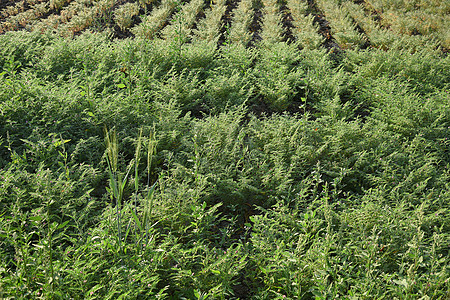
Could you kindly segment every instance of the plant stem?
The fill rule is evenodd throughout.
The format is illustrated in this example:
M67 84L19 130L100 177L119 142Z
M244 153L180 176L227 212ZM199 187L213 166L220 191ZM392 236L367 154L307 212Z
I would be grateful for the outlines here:
M52 245L52 232L50 220L50 202L48 202L47 205L47 247L49 263L50 271L50 280L51 295L51 299L54 299L54 268L53 264Z

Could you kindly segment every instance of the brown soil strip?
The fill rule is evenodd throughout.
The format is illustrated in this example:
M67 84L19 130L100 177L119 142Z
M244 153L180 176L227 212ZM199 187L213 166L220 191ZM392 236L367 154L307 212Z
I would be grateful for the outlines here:
M311 13L314 17L314 23L320 24L319 25L319 33L326 38L324 42L323 45L327 50L334 52L338 52L342 51L341 47L337 44L331 33L331 29L329 25L329 22L326 20L324 15L320 11L314 1L315 0L308 0L308 5L312 13Z
M229 0L225 3L227 7L224 14L221 19L221 22L223 25L220 30L220 36L218 42L218 47L222 46L225 42L227 37L227 29L230 28L233 15L232 11L237 7L240 0Z
M360 25L350 16L349 17L351 18L352 22L355 26L356 31L361 34L365 37L365 42L359 47L362 49L366 49L370 47L371 45L370 40L368 36ZM354 2L357 4L359 3Z
M369 37L367 35L363 29L357 23L353 21L354 25L355 23L355 28L357 32L361 34L365 37L365 41L360 47L360 49L366 49L370 47L371 45Z
M249 112L250 112L258 118L262 118L266 116L271 116L274 112L268 105L265 100L263 96L259 95L258 95L256 99L252 100L249 104ZM246 121L249 121L250 119L249 115L248 114Z
M382 18L381 14L383 13L374 9L369 9L367 5L363 5L363 9L367 15L371 16L376 23L381 27L382 27L381 23L380 22ZM361 4L365 2L364 1L353 1L357 4Z
M197 29L197 25L200 21L206 17L205 12L211 5L211 1L204 0L204 4L203 8L197 15L194 23L192 27L191 26L191 30L193 30Z
M261 41L262 39L260 35L262 20L262 11L260 7L261 6L257 6L259 7L254 9L254 14L253 19L249 27L250 32L253 33L252 39L249 42L247 46L250 47L255 47L257 43Z
M295 38L292 33L292 28L296 27L292 24L293 19L289 9L288 8L284 2L280 6L280 12L282 15L282 25L284 29L283 36L283 41L289 43L295 41Z

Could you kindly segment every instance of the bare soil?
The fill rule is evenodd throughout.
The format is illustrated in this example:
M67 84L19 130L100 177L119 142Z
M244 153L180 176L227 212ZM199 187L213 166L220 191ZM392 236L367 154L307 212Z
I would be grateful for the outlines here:
M220 37L218 41L218 47L222 46L225 42L226 40L227 30L231 25L231 23L233 15L233 10L238 6L239 0L228 0L227 3L227 7L225 12L221 20L221 24L223 24L220 31Z
M284 29L283 36L283 41L286 42L290 42L295 41L295 38L292 33L292 28L296 27L292 24L293 19L289 9L288 8L284 2L280 6L280 12L282 15L282 25Z
M342 51L341 47L340 47L332 36L331 31L328 20L327 21L323 13L318 9L316 4L314 0L308 0L308 4L311 12L311 16L312 14L314 18L314 23L317 23L319 26L319 32L325 39L323 46L328 50L334 52L338 52Z

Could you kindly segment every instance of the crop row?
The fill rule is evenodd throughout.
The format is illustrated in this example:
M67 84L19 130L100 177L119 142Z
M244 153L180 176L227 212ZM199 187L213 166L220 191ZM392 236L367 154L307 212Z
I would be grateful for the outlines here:
M263 11L264 12L262 22L262 28L260 36L265 43L271 44L282 41L282 35L284 30L282 24L282 16L280 13L280 8L277 0L262 0L263 6L264 6Z
M315 0L320 10L324 13L326 18L329 22L333 36L341 48L345 49L354 48L358 47L364 43L364 36L357 32L355 25L351 19L348 16L347 12L342 9L335 1L325 0Z
M229 41L233 43L237 43L238 42L247 45L250 40L252 36L249 30L250 23L252 22L253 16L253 5L252 0L241 0L237 7L234 11L234 15L232 20L232 24L228 36Z
M47 18L33 24L32 30L37 30L44 31L50 28L57 31L60 35L67 36L72 36L77 33L82 31L94 24L95 21L113 7L116 1L114 0L75 0L68 5L68 6L61 10L59 14L54 14Z
M178 12L173 16L171 23L162 30L160 36L164 39L169 40L173 40L180 44L188 42L191 34L191 30L196 20L197 15L203 10L204 2L203 0L191 0L191 2L186 3L180 7Z
M50 15L46 18L40 19L35 21L29 26L31 30L36 30L42 32L48 30L56 30L59 34L63 35L63 29L65 26L67 27L72 18L79 13L81 13L86 10L87 7L93 5L93 0L75 0L71 1L67 1L63 7L62 2L59 7L59 13Z
M398 35L405 36L423 36L422 40L429 40L436 39L444 48L450 48L450 31L447 29L450 28L450 2L446 1L432 0L417 0L413 1L399 0L365 0L365 9L375 13L378 15L380 26L387 28L392 32Z
M56 8L60 2L68 2L72 0L61 0L58 2L53 1L47 2L43 2L46 0L33 0L28 2L26 7L25 1L18 2L16 5L7 7L2 12L2 16L6 20L0 24L0 33L7 31L16 30L27 25L31 21L36 20L40 18L46 14L52 9ZM27 6L31 8L26 9Z
M220 36L219 33L222 27L222 21L221 23L222 18L226 11L227 6L226 5L226 0L218 0L211 4L210 8L206 10L205 14L205 18L204 18L198 23L197 28L194 32L196 39L210 42L215 41L217 42Z
M292 25L290 31L292 38L303 48L318 49L325 41L323 29L316 16L323 18L331 36L341 49L355 49L369 45L377 48L386 49L401 46L416 49L423 47L440 45L450 49L450 16L450 4L439 1L368 0L358 5L354 1L320 0L311 1L301 0L241 0L226 14L228 2L221 0L208 2L203 0L182 1L178 0L141 0L134 2L111 0L32 0L25 2L21 1L2 9L3 21L0 25L0 32L23 28L40 31L50 30L64 36L71 36L99 23L101 18L106 19L106 27L119 29L129 35L149 39L159 38L177 40L180 44L197 40L218 41L225 29L225 38L230 43L240 43L247 46L254 36L267 43L283 42L287 30L283 21L287 14ZM285 5L284 10L279 9L281 4ZM229 23L223 20L229 17Z
M152 39L159 30L163 27L166 20L171 14L177 6L176 2L169 0L162 0L161 4L156 9L152 10L150 14L143 17L140 24L131 29L131 32L137 36Z
M31 0L27 1L19 1L14 3L16 4L8 6L2 10L0 12L0 17L5 18L11 17L23 12L28 9L27 8L27 7L31 7L42 2L48 1L46 0ZM50 5L51 6L52 6L52 2L55 2L51 0Z
M359 5L350 2L346 2L343 6L348 13L364 31L372 46L381 49L401 48L418 49L429 46L434 46L431 39L425 36L416 36L402 35L393 31L383 27L372 18L365 14L363 7Z
M287 5L292 17L292 22L294 26L292 33L297 40L303 48L314 49L318 48L323 42L324 38L318 33L319 29L318 25L314 23L314 17L311 15L306 15L308 7L306 1L302 0L287 0Z

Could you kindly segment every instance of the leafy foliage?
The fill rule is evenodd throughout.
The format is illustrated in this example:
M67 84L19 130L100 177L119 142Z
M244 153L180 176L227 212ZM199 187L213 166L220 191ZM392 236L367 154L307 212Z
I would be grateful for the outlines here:
M449 287L449 258L450 142L449 59L438 50L390 49L351 50L337 54L281 42L247 48L240 42L227 43L218 49L216 39L174 45L171 39L111 41L106 35L89 33L68 41L48 34L17 32L0 36L0 267L0 298L96 298L207 299L338 298L447 298Z

